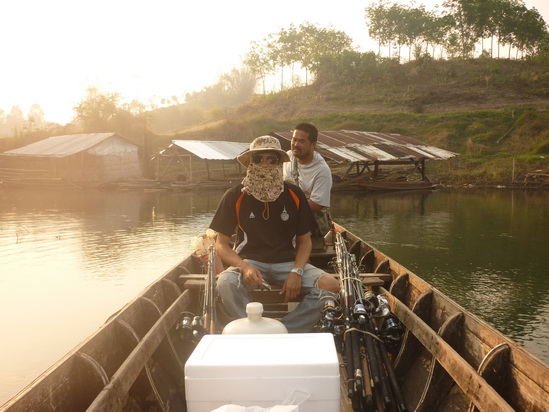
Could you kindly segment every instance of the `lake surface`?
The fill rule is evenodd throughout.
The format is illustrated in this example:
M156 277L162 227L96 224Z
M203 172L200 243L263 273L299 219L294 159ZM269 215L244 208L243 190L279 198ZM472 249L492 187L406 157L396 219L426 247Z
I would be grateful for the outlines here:
M117 310L191 251L190 239L206 230L222 193L218 191L176 193L168 192L146 192L58 191L45 190L1 190L0 198L0 405L6 401L85 338L94 332ZM549 363L549 270L546 263L549 246L549 193L494 190L467 190L393 195L333 194L332 212L334 219L426 280L460 304L513 338Z

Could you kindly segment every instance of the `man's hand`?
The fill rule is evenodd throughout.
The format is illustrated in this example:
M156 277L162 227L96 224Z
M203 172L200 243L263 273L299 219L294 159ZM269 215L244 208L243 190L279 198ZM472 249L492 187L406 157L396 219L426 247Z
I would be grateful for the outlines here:
M284 301L287 302L298 297L300 293L302 280L300 276L294 272L290 272L281 290L280 294L285 294L285 298Z
M264 280L262 275L260 271L256 267L245 262L243 262L240 266L243 282L250 285L258 286L262 286Z
M242 275L243 282L250 285L261 286L264 280L260 271L255 267L243 261L241 257L233 250L229 243L230 239L229 236L218 233L216 241L216 250L220 259L226 262L230 265L239 268Z

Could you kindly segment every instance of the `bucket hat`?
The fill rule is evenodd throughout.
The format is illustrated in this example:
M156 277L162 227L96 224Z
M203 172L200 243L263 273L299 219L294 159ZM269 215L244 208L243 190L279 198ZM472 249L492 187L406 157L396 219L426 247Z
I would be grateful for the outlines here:
M240 154L237 159L240 163L246 167L248 167L250 162L251 157L254 153L266 151L271 151L275 152L280 155L282 162L286 162L290 161L289 157L287 153L281 149L280 143L278 139L272 136L268 135L264 135L257 138L252 141L248 150Z

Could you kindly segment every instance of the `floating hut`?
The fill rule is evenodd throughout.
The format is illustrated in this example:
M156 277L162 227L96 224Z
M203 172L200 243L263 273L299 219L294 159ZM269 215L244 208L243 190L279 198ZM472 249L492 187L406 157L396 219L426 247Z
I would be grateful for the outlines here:
M249 143L221 141L176 140L172 140L170 145L158 153L156 157L157 163L156 167L158 180L164 180L169 173L178 170L177 176L171 183L173 188L190 188L198 184L202 187L226 186L237 182L242 178L244 170L236 159L238 155L249 148ZM203 160L203 167L193 167L193 160Z
M332 170L334 181L333 190L352 189L381 190L394 190L429 189L433 186L426 174L426 160L446 160L459 154L454 153L399 134L344 130L337 131L319 131L316 150L320 154L326 159ZM292 131L270 133L279 139L284 150L290 150Z
M4 184L25 185L97 185L127 178L138 178L142 176L137 146L116 133L92 133L57 136L51 137L20 148L11 150L0 154L0 179Z

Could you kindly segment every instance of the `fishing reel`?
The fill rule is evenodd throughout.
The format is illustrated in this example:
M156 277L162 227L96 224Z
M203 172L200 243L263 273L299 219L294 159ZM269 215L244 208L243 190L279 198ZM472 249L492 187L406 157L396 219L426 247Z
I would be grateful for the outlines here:
M324 306L322 310L321 309L322 316L319 322L316 327L316 330L320 332L338 333L344 328L339 318L341 310L333 298L325 298Z
M391 314L384 321L380 329L380 337L382 338L390 352L395 352L399 347L400 343L402 339L404 330L401 323L395 316Z
M352 315L355 323L357 323L359 328L362 328L367 324L368 320L368 312L365 305L364 300L360 299L355 302L355 303L352 309Z
M378 296L374 295L372 299L375 298L377 304L373 312L373 316L378 319L379 319L378 324L380 324L379 331L380 336L385 343L388 349L392 352L397 350L403 335L404 329L399 321L390 310L390 306L387 298L385 295L379 294Z
M325 333L330 333L333 335L335 344L340 352L344 341L342 338L345 327L344 323L341 319L341 309L333 298L325 298L324 306L321 312L321 318L315 327L315 331Z
M182 315L183 317L176 325L176 331L178 331L180 339L184 341L188 341L189 340L195 343L199 343L200 339L208 332L204 326L204 321L202 316L197 316L193 314L185 311Z

